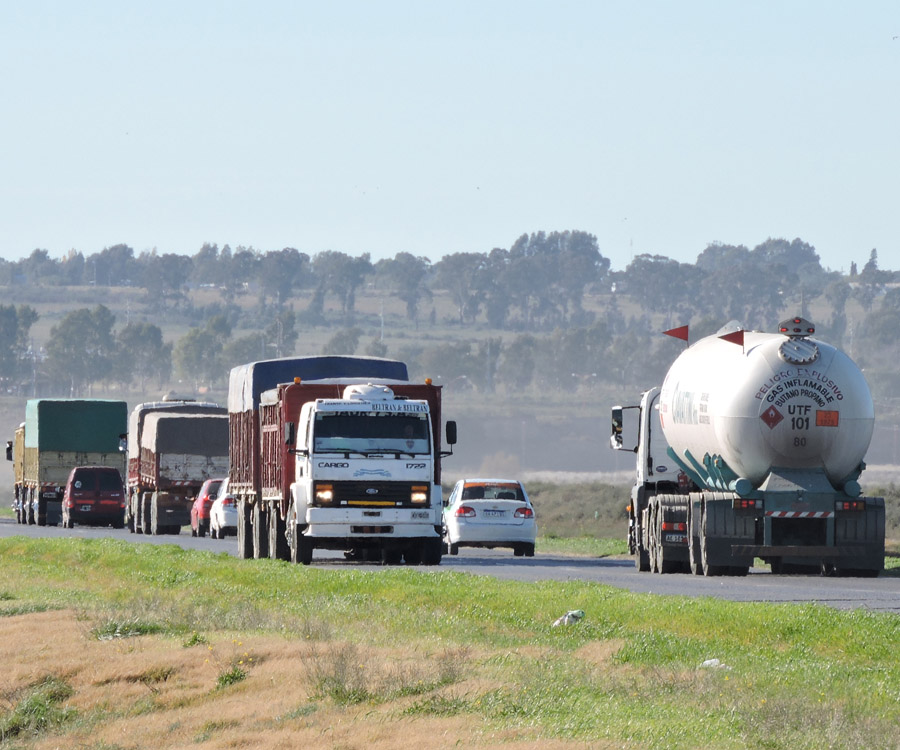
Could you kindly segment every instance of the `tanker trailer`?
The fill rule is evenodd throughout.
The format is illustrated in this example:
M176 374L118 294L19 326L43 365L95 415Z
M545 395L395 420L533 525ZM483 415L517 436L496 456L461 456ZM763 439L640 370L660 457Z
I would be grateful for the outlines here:
M874 425L874 405L865 379L851 358L833 346L813 338L814 326L800 317L784 321L776 334L746 331L733 324L691 345L672 364L658 393L657 406L648 398L637 419L628 420L624 408L613 408L613 448L633 448L646 461L651 434L661 432L668 446L664 457L652 456L653 462L671 476L673 463L681 477L641 493L631 493L629 543L639 568L668 573L686 567L698 575L745 575L757 556L769 564L773 572L813 572L875 576L884 568L884 498L861 497L859 481ZM634 424L637 438L628 434Z

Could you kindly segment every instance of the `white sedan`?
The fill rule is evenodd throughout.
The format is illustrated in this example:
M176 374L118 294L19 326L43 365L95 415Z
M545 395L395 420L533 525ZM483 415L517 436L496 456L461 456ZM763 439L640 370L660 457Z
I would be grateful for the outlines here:
M460 546L491 548L500 547L511 547L516 556L533 556L537 531L534 509L521 483L517 480L472 478L458 481L444 506L443 522L446 545L449 555L456 555Z
M235 498L229 492L229 481L227 477L221 484L215 499L210 508L210 537L222 539L227 535L236 535L237 530L238 514Z

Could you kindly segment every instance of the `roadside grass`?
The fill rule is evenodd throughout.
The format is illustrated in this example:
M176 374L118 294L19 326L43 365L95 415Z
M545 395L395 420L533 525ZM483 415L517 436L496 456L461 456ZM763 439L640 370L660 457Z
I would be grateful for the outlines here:
M0 554L5 574L0 604L19 608L72 609L84 624L81 636L101 648L126 650L139 685L159 692L178 682L177 671L140 661L146 639L168 643L174 654L223 653L206 666L216 675L202 699L224 701L235 691L261 689L269 680L253 681L289 658L259 660L244 642L247 638L278 637L293 657L288 671L306 684L306 700L266 720L307 727L322 711L353 718L358 710L375 711L386 722L459 720L469 731L514 733L531 741L596 742L650 748L863 748L900 746L900 665L896 658L900 617L861 610L841 611L814 604L758 604L637 594L587 582L518 583L436 569L322 570L267 560L241 561L224 553L189 552L173 545L136 545L114 540L32 540L17 537L0 540ZM118 716L157 715L162 734L173 705L152 692L105 714L101 707L82 720L100 726ZM552 627L557 616L574 608L585 610L586 618L571 626ZM10 700L0 721L11 720L20 699ZM192 736L215 734L217 725L208 722ZM64 720L43 731L71 732Z

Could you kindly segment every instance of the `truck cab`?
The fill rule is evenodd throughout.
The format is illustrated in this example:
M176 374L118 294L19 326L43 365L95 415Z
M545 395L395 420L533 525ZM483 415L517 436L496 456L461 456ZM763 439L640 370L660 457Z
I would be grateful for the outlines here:
M660 387L654 387L641 394L640 404L612 407L612 430L610 445L612 449L633 452L636 459L635 482L631 490L631 499L627 509L629 522L628 540L630 553L635 556L636 566L641 570L649 570L649 559L646 545L642 543L643 516L651 498L658 494L683 492L691 483L688 477L668 455L668 444L663 433L659 409Z
M286 424L287 440L294 442L294 480L291 489L293 515L288 519L289 534L296 533L301 562L308 562L313 548L344 549L354 555L377 550L385 562L438 563L441 555L441 489L435 468L439 461L428 400L397 397L390 386L356 383L345 388L341 399L319 398L303 404L297 424ZM448 425L448 444L455 442L454 429Z

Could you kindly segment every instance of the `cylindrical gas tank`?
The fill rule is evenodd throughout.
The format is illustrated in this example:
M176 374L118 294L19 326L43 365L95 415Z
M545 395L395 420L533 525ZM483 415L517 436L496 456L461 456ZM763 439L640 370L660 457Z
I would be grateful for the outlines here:
M730 341L722 338L723 331L695 342L676 359L666 376L660 396L660 417L666 439L680 457L688 454L701 463L706 455L723 458L732 471L758 487L773 468L822 470L833 486L840 488L862 460L871 440L874 423L874 407L869 388L861 371L847 355L827 343L807 337L744 331L742 346L739 333Z

